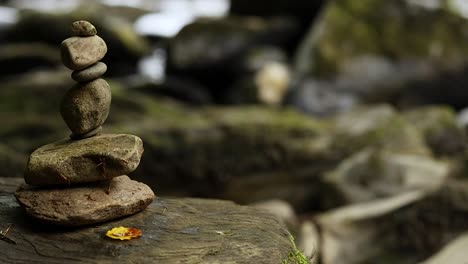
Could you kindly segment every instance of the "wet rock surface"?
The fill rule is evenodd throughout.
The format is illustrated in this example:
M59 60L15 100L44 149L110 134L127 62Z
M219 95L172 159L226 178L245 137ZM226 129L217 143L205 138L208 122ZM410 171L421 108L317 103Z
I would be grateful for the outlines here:
M107 181L89 183L85 185L77 185L72 187L39 189L28 185L23 185L15 192L15 196L21 206L25 209L27 214L40 221L45 223L64 226L79 226L93 224L107 221L136 213L146 208L154 200L154 192L145 184L130 180L127 176L120 176Z
M18 244L14 245L0 241L0 248L3 253L0 257L1 263L15 263L19 260L32 261L39 263L79 263L85 261L92 263L114 262L118 259L120 263L148 262L181 263L222 263L237 262L254 263L260 260L270 263L288 263L288 256L294 255L294 248L287 231L277 218L270 214L254 208L237 205L231 202L218 200L158 198L142 212L126 218L88 227L68 229L46 226L32 223L17 204L9 186L4 184L4 179L0 177L0 223L15 223L8 236ZM140 228L143 233L142 237L122 243L105 238L105 231L117 226L128 226Z

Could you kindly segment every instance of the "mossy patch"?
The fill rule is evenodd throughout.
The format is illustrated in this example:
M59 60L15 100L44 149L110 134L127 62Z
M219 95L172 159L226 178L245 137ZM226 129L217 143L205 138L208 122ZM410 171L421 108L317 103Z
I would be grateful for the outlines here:
M291 234L289 234L289 238L291 242L292 246L292 249L289 254L287 258L282 261L282 264L310 264L310 262L308 258L298 249L295 243L294 238Z
M369 54L374 54L395 60L409 58L415 58L434 61L441 66L449 64L468 53L468 49L464 43L468 40L464 30L468 24L468 20L450 10L446 4L448 0L443 1L439 8L430 9L404 0L385 1L375 0L356 1L352 0L335 0L327 2L321 17L320 26L313 28L300 50L297 59L302 72L322 77L329 77L340 72L344 63L353 58Z

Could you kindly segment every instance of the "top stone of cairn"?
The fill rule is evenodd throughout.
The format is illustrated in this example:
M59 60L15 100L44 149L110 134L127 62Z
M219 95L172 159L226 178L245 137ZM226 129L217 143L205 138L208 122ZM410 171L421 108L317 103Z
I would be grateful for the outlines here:
M76 21L72 23L71 29L74 35L77 36L93 36L97 34L97 31L94 25L87 21L81 20L80 21Z

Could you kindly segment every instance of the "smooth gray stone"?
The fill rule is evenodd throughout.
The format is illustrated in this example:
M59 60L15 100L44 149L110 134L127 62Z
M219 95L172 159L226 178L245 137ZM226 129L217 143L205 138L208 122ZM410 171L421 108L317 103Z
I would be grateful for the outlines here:
M80 70L92 65L96 63L102 59L107 52L107 46L103 39L96 35L92 36L84 37L71 37L64 40L61 44L61 53L62 63L67 67L72 70Z
M105 63L101 62L97 62L96 64L89 66L89 67L82 70L73 71L71 75L72 79L78 82L86 82L94 80L99 78L104 74L105 74L107 70L107 66Z
M137 136L125 134L101 134L101 135L79 140L74 140L66 139L43 146L35 150L30 156L25 174L25 182L31 185L42 186L66 184L72 184L106 180L133 172L138 166L144 150L142 140Z

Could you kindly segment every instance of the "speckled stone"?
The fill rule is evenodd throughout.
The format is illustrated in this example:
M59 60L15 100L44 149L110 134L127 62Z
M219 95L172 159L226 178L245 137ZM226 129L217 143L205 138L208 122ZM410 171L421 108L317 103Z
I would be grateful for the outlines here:
M93 36L97 34L97 31L95 27L90 22L82 20L78 21L73 22L71 27L72 31L75 36Z
M72 70L80 70L90 66L96 63L102 59L107 52L107 48L106 44L103 39L96 35L92 36L84 37L71 37L64 40L61 44L61 56L63 64L67 67Z
M16 192L15 196L20 205L24 208L29 215L43 222L65 226L78 226L98 223L118 218L136 213L146 208L153 200L155 196L152 190L145 184L131 180L129 176L120 176L108 181L97 182L84 185L66 188L51 188L41 189L26 185L21 186Z
M60 110L62 117L74 135L82 135L102 125L106 120L110 110L111 100L111 90L107 82L103 79L97 79L93 81L85 83L79 83L67 91L61 101Z
M30 156L24 178L26 182L31 185L41 186L58 185L67 185L104 180L133 172L138 166L144 150L142 140L137 136L125 134L103 134L79 140L74 140L66 139L43 146L35 150Z
M107 70L107 66L105 63L101 62L97 62L97 63L90 66L82 70L73 71L71 75L72 79L78 82L85 82L92 81L92 80L100 78Z

